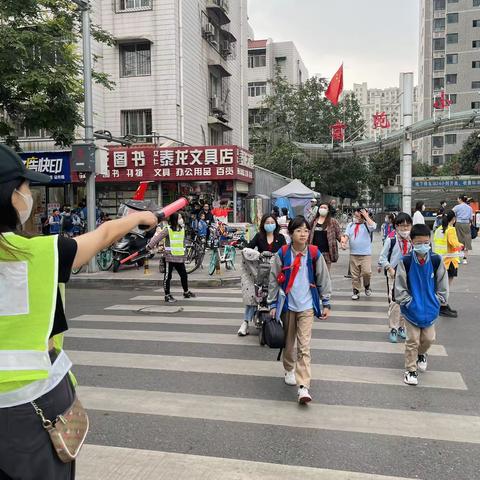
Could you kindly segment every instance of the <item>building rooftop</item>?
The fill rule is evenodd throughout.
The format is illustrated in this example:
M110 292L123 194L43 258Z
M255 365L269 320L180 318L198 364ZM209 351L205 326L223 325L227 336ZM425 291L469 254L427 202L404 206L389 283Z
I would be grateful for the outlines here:
M263 39L265 40L249 40L248 43L248 48L251 49L262 48L266 48L267 44L267 39Z

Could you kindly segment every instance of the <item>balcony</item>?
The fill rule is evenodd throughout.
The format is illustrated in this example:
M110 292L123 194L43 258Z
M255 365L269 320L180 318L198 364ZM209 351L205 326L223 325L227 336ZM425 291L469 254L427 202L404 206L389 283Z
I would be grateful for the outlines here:
M209 124L216 124L224 127L227 129L231 128L227 125L229 121L230 117L230 106L226 98L222 98L221 96L214 96L210 99Z
M207 11L213 12L217 16L219 24L222 25L230 23L230 19L228 15L229 9L229 4L228 0L207 0L207 6L206 4Z

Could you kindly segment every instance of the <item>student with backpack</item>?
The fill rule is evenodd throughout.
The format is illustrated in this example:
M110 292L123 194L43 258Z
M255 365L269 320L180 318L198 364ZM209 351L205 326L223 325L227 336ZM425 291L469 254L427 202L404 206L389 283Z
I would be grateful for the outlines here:
M306 404L312 400L309 390L311 381L311 362L310 347L314 317L327 319L330 311L331 281L325 260L316 246L308 245L310 226L304 216L298 216L289 223L288 228L292 243L281 248L274 257L270 277L268 301L271 311L271 316L283 322L285 334L285 346L283 352L283 364L285 371L284 380L287 385L298 386L297 396L299 404ZM297 345L297 352L295 357L295 341Z
M73 222L72 213L70 207L66 206L65 206L63 211L61 214L61 230L62 234L72 237L73 235Z
M418 371L425 372L427 368L427 352L435 340L435 324L440 312L440 305L448 305L448 285L447 272L441 256L431 253L430 228L424 224L417 224L412 227L410 235L414 251L402 258L398 264L395 285L395 297L401 308L401 312L405 318L407 336L405 344L405 369L404 382L409 385L418 385Z
M352 278L352 300L359 300L359 296L362 282L362 278L366 296L371 296L372 292L370 287L370 283L372 272L371 258L372 250L373 233L377 227L376 223L372 219L365 208L357 208L354 213L353 222L348 225L342 238L341 246L345 251L348 241L350 246L350 270Z
M378 262L385 274L387 286L389 304L388 315L390 332L389 337L390 342L396 343L398 335L405 340L406 336L404 317L401 314L399 305L395 302L394 281L395 283L396 268L401 258L411 252L410 232L413 222L411 216L401 211L395 219L395 234L386 238Z

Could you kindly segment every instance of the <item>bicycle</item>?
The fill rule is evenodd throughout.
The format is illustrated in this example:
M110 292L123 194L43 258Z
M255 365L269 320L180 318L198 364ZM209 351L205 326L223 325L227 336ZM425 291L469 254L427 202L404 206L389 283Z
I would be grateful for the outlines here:
M212 249L211 259L210 260L208 274L213 275L215 271L220 272L221 268L221 264L225 264L225 269L230 270L235 269L236 250L235 247L226 242L223 246L223 253L221 253L221 233L218 228L213 227L211 230L211 234Z
M185 262L186 268L187 273L190 274L197 270L198 268L203 267L203 261L205 254L205 240L197 236L196 236L191 240L186 240L185 250L186 258Z
M113 257L113 252L110 247L109 247L96 254L96 262L98 267L100 271L108 271L112 267L114 258ZM77 268L72 268L71 273L75 275L81 272L84 266L83 265Z

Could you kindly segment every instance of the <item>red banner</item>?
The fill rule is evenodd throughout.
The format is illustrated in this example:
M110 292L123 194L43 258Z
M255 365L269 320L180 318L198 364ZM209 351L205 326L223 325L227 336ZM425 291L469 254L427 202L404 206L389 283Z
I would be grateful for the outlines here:
M143 145L142 146L120 147L113 147L109 148L107 175L97 175L96 182L103 182L162 181L182 181L239 180L248 183L253 183L253 157L248 151L236 146L208 146L160 148L155 146Z

